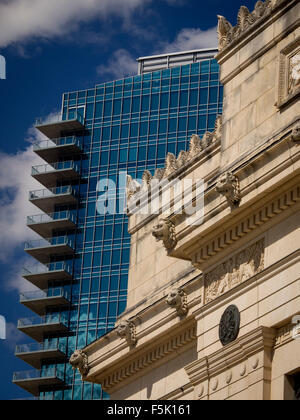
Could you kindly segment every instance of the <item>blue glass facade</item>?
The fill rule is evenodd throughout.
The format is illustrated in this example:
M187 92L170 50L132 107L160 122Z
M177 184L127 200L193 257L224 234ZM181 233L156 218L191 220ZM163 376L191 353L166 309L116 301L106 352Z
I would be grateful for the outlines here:
M37 227L53 249L43 254L44 250L34 253L28 245L26 250L48 268L35 283L41 282L48 296L53 297L53 290L66 290L68 298L66 302L50 306L46 305L43 315L52 319L62 313L68 324L67 330L53 330L42 334L43 347L58 342L67 349L66 356L70 356L76 348L82 348L104 334L113 327L117 316L124 311L126 304L130 246L130 236L127 231L127 217L124 212L102 215L97 212L97 200L109 201L114 198L97 191L98 180L108 179L113 180L117 186L116 207L122 209L125 191L124 185L119 185L119 172L125 172L135 178L140 178L146 169L153 173L156 168L164 166L166 154L170 152L178 155L180 151L188 148L190 135L197 133L201 136L208 130L213 131L217 115L222 113L222 88L219 81L219 68L215 59L208 59L200 62L153 72L99 85L92 89L64 94L63 99L62 120L67 121L84 119L84 129L76 129L69 133L64 129L63 146L73 143L80 144L79 150L68 148L54 160L54 156L48 159L57 163L54 169L58 172L67 166L67 171L48 182L46 178L40 178L48 192L32 192L32 202L44 210L50 208L53 221L48 231L43 223ZM78 372L73 371L66 358L59 361L55 356L46 359L40 358L41 375L56 371L64 381L49 387L39 386L39 398L73 400L107 398L98 385L83 384ZM54 201L52 208L49 199L53 191L59 192L70 200ZM44 193L48 199L49 206L40 198ZM34 276L27 275L27 279L33 282ZM68 224L62 216L68 213ZM71 173L70 166L77 169ZM67 249L66 238L70 243ZM60 144L57 140L57 150Z

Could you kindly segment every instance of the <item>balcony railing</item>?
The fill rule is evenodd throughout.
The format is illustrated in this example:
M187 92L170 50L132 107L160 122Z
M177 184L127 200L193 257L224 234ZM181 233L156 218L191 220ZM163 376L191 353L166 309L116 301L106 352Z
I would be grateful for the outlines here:
M68 291L62 287L58 288L52 288L45 290L39 290L28 292L24 292L20 294L20 303L39 315L46 315L47 309L51 306L56 308L60 306L62 307L68 305L70 301L70 295Z
M60 220L67 219L71 220L74 223L76 223L76 217L73 212L67 211L59 211L61 212L57 212L45 214L41 214L27 217L27 225L46 223L47 223Z
M52 122L48 122L40 118L36 120L36 128L50 139L58 138L68 133L79 131L83 131L85 122L82 114L76 110L69 112L68 118L63 120L60 118Z
M67 236L61 236L59 237L53 237L49 239L41 239L37 240L29 241L25 243L25 251L41 263L44 264L48 263L51 255L69 255L73 253L75 248L75 241Z
M68 318L66 313L52 313L44 316L38 317L38 316L30 318L23 318L18 321L18 329L29 336L35 341L42 342L46 334L52 334L65 333L68 329Z
M47 386L60 385L64 385L64 374L57 366L52 368L43 369L39 370L35 370L16 372L13 375L13 382L22 388L36 396L38 396L41 385L45 387Z
M73 161L62 161L62 162L33 166L32 169L32 175L35 179L46 187L54 187L58 181L63 180L68 181L78 179L80 176L80 165Z
M46 274L53 273L57 275L57 272L65 272L69 274L70 277L72 274L72 265L62 261L59 262L54 262L47 264L42 264L44 265L37 264L28 268L24 267L22 272L22 276L25 277L40 275Z
M77 138L74 136L70 136L66 137L62 137L55 139L40 141L42 142L37 142L33 144L33 151L37 151L39 150L52 148L66 146L75 145L79 147L81 147L81 141Z
M19 345L17 345L15 351L15 355L19 355L25 353L38 353L45 352L58 351L66 355L67 355L67 348L65 344L64 343L60 343L56 340L53 342L34 343Z
M62 204L62 205L67 204L76 204L78 197L78 195L74 188L70 186L63 186L47 189L42 189L29 192L29 200L38 207L42 210L48 213L57 205Z
M38 175L41 174L49 173L57 171L68 170L72 170L72 169L78 172L79 172L79 165L77 164L73 161L62 161L64 162L60 162L49 164L40 165L34 166L32 168L32 176Z
M45 290L40 290L30 291L24 292L20 294L20 300L21 302L37 300L55 298L59 297L63 297L68 300L69 300L69 292L60 286L59 288L53 288Z
M82 144L81 140L74 136L70 136L68 137L62 137L55 139L47 140L40 142L34 143L33 148L34 152L47 162L54 162L60 159L60 157L68 155L77 154L82 151L81 143Z
M65 230L74 228L76 225L76 217L74 213L70 211L62 211L46 214L41 214L27 217L27 224L30 228L43 237L47 237L51 235L52 231L55 229L61 229Z
M18 322L18 328L25 327L30 327L46 325L53 324L61 324L67 327L68 323L68 318L66 314L62 313L52 313L45 316L39 317L35 317L19 319Z

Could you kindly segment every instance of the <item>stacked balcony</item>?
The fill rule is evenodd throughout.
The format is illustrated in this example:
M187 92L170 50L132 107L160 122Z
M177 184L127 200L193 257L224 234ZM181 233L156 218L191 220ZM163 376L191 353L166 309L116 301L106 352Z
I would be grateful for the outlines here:
M38 398L39 393L64 388L65 383L60 364L66 362L68 355L68 350L64 344L69 325L68 312L71 302L68 286L73 279L73 262L72 258L75 250L74 232L77 226L76 209L78 202L78 194L72 184L77 184L81 176L80 166L76 161L82 152L82 145L75 132L82 135L84 128L84 121L81 115L74 114L67 120L48 123L38 122L37 129L49 138L33 146L33 151L47 163L32 167L32 176L42 184L44 188L29 192L29 200L43 213L27 217L27 226L42 238L25 242L25 251L38 262L29 267L23 269L23 277L35 286L35 290L22 293L19 301L27 308L35 313L36 317L27 317L18 321L18 329L36 342L17 346L15 352L16 356L37 370L14 373L13 382Z
M33 370L27 371L15 372L13 376L13 383L14 383L35 396L38 396L42 389L47 389L52 388L56 386L59 387L64 385L64 377L63 372L59 371L57 367L45 370Z

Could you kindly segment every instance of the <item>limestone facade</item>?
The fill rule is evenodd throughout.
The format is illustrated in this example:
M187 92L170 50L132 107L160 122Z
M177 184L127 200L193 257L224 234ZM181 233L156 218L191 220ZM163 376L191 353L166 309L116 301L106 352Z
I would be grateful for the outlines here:
M84 380L101 384L113 399L228 400L289 400L299 397L300 347L300 327L297 335L297 323L300 319L300 102L299 65L300 43L300 2L296 0L266 0L257 2L253 12L241 6L236 28L219 15L219 52L216 57L221 67L221 80L224 85L224 114L217 121L214 133L207 133L202 140L193 135L189 151L181 153L179 157L167 156L165 169L145 176L141 187L129 179L129 225L131 244L128 303L114 330L82 350L87 360L83 374ZM181 211L182 191L191 205L203 198L204 208L196 213ZM159 180L160 188L149 193L151 179ZM226 311L232 305L238 309L238 316ZM133 202L137 203L144 211L135 214ZM225 346L220 339L220 333L230 339ZM203 180L203 189L196 189L197 180ZM173 186L175 181L185 187L181 190ZM157 211L153 212L153 195L155 199ZM171 206L164 197L170 197Z

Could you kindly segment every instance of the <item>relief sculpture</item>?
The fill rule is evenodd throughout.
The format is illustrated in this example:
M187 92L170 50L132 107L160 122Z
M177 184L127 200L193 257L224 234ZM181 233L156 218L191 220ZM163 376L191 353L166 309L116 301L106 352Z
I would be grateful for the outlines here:
M260 241L237 254L225 262L216 267L214 270L204 275L205 293L205 302L207 303L233 288L263 270L264 266L264 240L260 240Z

